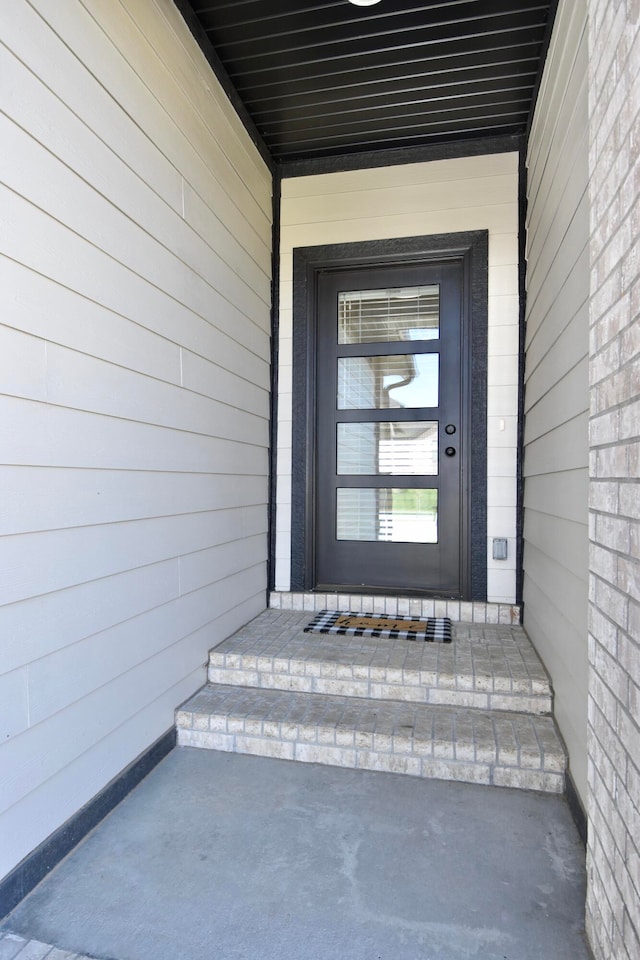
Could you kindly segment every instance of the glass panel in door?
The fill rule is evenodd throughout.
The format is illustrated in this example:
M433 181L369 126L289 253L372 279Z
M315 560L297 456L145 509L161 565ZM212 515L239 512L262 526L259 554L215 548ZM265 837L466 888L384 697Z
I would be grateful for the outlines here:
M337 424L337 471L338 475L365 474L420 475L438 475L438 421L409 422L405 421L363 422Z
M415 287L340 292L338 298L338 342L342 344L421 340L439 338L439 285L434 284Z

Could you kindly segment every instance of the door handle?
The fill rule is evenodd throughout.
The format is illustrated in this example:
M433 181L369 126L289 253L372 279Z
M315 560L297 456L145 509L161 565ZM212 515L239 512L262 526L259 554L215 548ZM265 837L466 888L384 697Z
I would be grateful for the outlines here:
M444 429L445 429L445 433L448 435L454 435L456 432L456 426L453 424L447 424Z
M451 446L445 448L445 454L449 457L455 456L456 452L455 448Z

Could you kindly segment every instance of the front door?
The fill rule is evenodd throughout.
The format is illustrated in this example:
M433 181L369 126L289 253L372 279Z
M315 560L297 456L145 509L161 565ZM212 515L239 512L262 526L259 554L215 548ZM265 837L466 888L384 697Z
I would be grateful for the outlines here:
M463 494L462 353L462 268L459 262L436 263L320 271L317 290L315 501L315 575L317 589L392 591L406 590L449 596L461 596L461 516Z

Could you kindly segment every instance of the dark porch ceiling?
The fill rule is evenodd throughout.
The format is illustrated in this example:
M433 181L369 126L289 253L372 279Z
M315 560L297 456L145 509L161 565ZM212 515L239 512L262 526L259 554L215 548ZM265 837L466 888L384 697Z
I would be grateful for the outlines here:
M359 7L343 0L177 0L180 9L214 68L226 73L273 159L284 162L474 139L524 134L546 46L546 29L556 4L547 0L384 0L371 7Z

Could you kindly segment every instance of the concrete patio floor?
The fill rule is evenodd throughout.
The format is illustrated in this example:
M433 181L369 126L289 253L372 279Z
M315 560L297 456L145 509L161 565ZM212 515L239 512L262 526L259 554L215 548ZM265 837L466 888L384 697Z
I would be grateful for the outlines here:
M116 960L392 960L588 960L583 930L585 885L584 852L565 801L559 797L520 791L350 770L178 747L8 916L0 928L1 960L64 960L66 953ZM59 948L53 951L17 940L16 936Z

